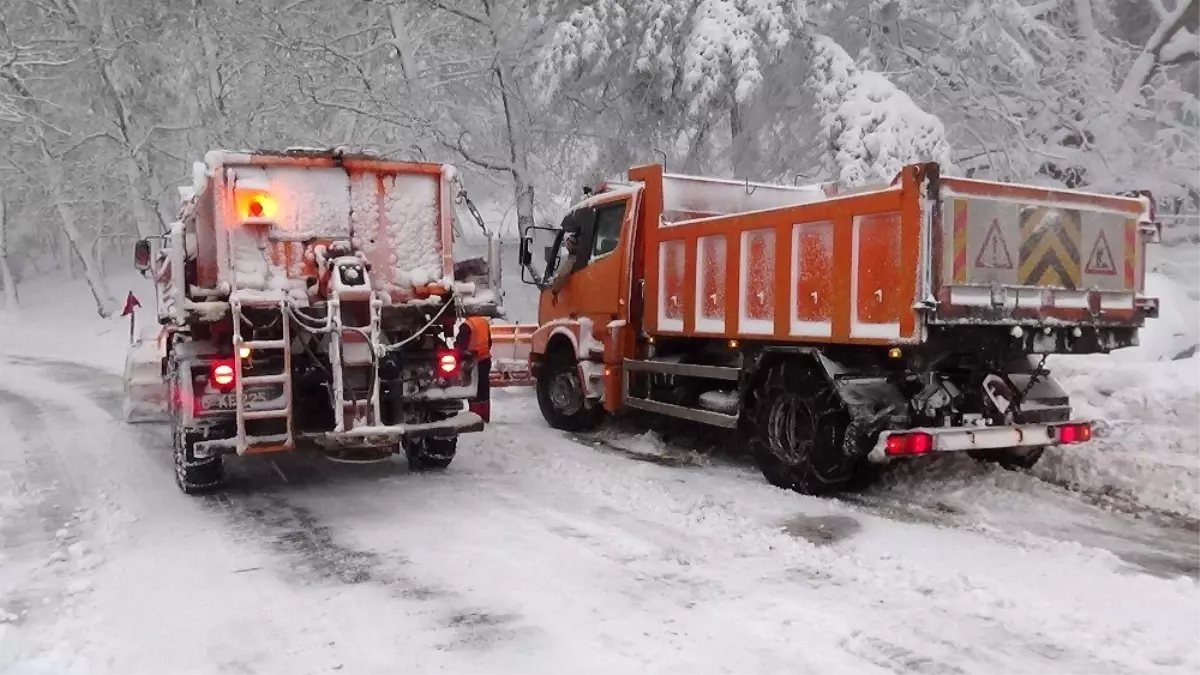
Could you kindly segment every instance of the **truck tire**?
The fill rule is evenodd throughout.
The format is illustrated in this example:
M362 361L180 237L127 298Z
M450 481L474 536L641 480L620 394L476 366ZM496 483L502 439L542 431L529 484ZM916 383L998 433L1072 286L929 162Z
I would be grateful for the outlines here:
M1017 471L1030 469L1037 464L1043 455L1045 448L1037 447L1023 455L1012 449L1003 449L980 451L970 451L969 455L977 461L997 464L1006 470Z
M404 449L411 471L444 470L450 465L456 454L458 440L457 436L443 438L429 437L404 441Z
M577 365L573 359L564 357L562 352L551 352L536 380L536 390L539 407L547 423L553 428L566 431L575 432L591 430L598 426L603 419L604 409L598 405L589 407L578 375Z
M194 443L201 437L175 426L173 430L173 449L176 483L185 494L192 495L206 493L220 488L223 484L223 464L221 455L199 460L193 454Z
M180 398L174 394L176 388L189 379L181 375L179 363L172 358L169 363L170 376L167 382L167 390L173 394L168 396L168 410L172 434L172 449L176 483L185 494L193 495L209 492L220 488L223 484L223 461L220 455L204 459L197 459L194 454L194 444L203 438L200 435L185 428L177 402Z
M825 378L800 364L792 362L777 365L768 372L755 391L752 414L751 446L758 465L769 482L778 487L809 495L823 495L861 486L866 476L865 453L847 453L845 439L850 426L850 416Z

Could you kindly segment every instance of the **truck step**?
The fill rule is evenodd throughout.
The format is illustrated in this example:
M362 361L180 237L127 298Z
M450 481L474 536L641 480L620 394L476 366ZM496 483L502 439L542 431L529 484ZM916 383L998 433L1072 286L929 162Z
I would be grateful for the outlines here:
M272 308L275 309L280 309L282 305L282 300L251 298L239 298L235 298L240 307L246 307L260 309Z
M739 368L681 363L649 360L637 360L625 359L624 364L625 371L655 373L731 381L738 381L741 372Z
M257 420L287 418L290 414L290 409L285 408L281 409L272 409L248 410L243 413L243 419L248 421Z
M295 445L294 441L284 441L286 442L250 445L246 447L243 453L247 455L262 454L267 454L277 452L291 451L295 449Z
M282 374L243 376L242 381L243 385L272 384L286 383L291 379L289 374Z
M275 434L273 435L251 436L245 436L246 446L264 445L288 443L292 442L291 434Z
M738 423L738 416L719 413L640 398L625 396L624 405L631 408L639 409L664 415L724 428L736 428Z
M247 341L243 341L241 345L254 350L275 350L284 349L289 345L283 340L251 340Z

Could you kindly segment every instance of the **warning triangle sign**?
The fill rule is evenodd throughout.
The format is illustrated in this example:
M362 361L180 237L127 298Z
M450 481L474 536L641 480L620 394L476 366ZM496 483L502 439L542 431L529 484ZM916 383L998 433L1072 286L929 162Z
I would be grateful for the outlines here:
M1099 235L1096 242L1088 256L1084 273L1100 275L1116 275L1117 271L1115 261L1104 230Z
M975 259L975 268L980 269L1002 269L1009 270L1013 269L1013 261L1006 243L998 220L994 218L985 236L983 243Z

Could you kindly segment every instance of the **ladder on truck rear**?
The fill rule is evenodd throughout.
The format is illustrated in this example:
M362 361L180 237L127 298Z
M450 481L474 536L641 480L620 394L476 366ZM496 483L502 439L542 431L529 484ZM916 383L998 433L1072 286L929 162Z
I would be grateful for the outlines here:
M295 448L293 408L292 366L290 320L285 301L251 301L231 299L234 351L236 426L236 450L239 455L291 450ZM282 339L266 340L245 340L242 334L243 307L277 311L282 331ZM282 369L278 372L244 374L242 349L250 349L250 355L278 353L282 355ZM282 396L269 402L273 407L249 408L246 393L247 386L282 384ZM248 435L247 422L273 419L284 420L285 432L281 434Z
M335 416L334 434L341 434L361 428L382 426L380 390L381 386L377 357L380 351L381 313L381 301L368 291L366 295L352 300L352 304L365 303L368 310L368 321L366 326L347 326L342 311L344 298L337 294L329 300L330 343L329 348ZM356 396L347 401L346 373L355 370L366 370L370 396L361 403ZM362 347L354 355L347 352L347 345ZM347 412L352 422L347 424ZM347 340L352 335L355 339Z
M235 352L236 446L239 455L291 450L296 446L294 419L291 342L292 321L286 301L231 300ZM330 338L328 346L334 415L333 434L338 435L358 429L381 426L381 384L376 356L378 352L381 318L380 301L374 298L365 301L369 311L369 320L366 326L346 325L342 315L342 303L336 297L329 302L327 326L311 330L328 334ZM248 340L242 336L243 308L276 311L282 328L282 339ZM282 354L282 369L274 372L246 374L241 353L244 347L254 354L278 352ZM273 407L249 408L246 392L247 386L282 384L282 394L272 402ZM365 370L370 394L366 400L346 396L347 373L355 370ZM247 429L248 422L272 419L285 420L285 433L252 436ZM358 351L347 358L347 345L362 345Z

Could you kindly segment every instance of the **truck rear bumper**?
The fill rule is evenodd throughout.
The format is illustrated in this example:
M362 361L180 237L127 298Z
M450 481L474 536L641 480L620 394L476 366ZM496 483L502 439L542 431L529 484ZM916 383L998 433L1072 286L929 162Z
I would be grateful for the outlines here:
M486 425L483 420L476 412L462 411L446 419L432 422L378 426L361 427L338 433L330 432L303 437L311 440L320 447L331 448L384 445L397 442L405 438L416 438L446 436L455 436L461 434L482 431Z
M339 433L331 432L298 435L296 440L310 442L325 449L383 446L398 442L405 438L439 437L456 436L460 434L482 431L485 426L483 419L474 412L462 411L446 419L432 422L379 426L362 427ZM238 446L237 437L199 441L194 445L193 452L197 459L236 452Z
M885 463L899 458L943 452L1002 449L1030 450L1041 447L1085 442L1091 439L1091 423L1084 421L1067 421L1061 422L989 427L922 428L886 431L882 433L868 456L868 460L875 463Z

